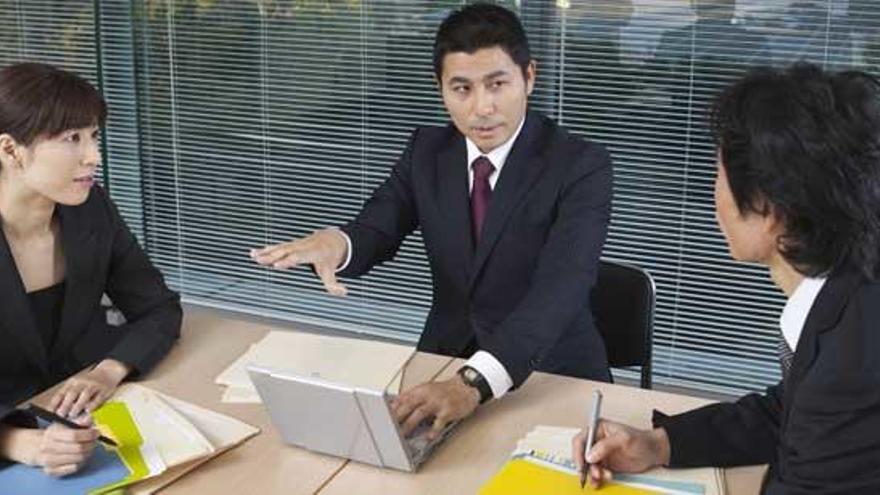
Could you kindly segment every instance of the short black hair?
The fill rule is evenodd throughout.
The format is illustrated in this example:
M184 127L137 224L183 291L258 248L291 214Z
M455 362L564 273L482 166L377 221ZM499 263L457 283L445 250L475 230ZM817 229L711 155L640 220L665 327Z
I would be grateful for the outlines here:
M474 3L452 12L441 24L436 35L433 50L433 62L436 79L442 84L442 67L444 58L448 53L462 52L470 54L484 48L501 47L521 69L525 78L528 67L532 60L528 40L523 27L515 13L498 5L486 3Z
M73 73L42 63L24 62L10 65L0 70L0 133L10 134L18 143L28 146L38 137L52 137L70 129L77 129L94 125L103 126L107 115L107 106L101 95L88 81Z
M807 276L825 275L843 264L852 264L870 278L877 278L880 253L880 83L869 74L857 71L827 72L815 65L801 62L785 69L757 68L724 90L714 103L711 113L711 124L733 197L741 213L775 214L783 223L784 232L780 239L780 252L799 272Z

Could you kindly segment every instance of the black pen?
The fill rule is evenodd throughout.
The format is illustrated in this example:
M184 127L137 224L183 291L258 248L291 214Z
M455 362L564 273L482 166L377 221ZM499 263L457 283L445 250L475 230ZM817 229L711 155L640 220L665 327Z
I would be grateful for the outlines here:
M58 423L70 428L77 429L87 429L89 427L78 424L40 407L34 404L29 404L27 411L39 418L52 423ZM116 447L117 443L113 440L100 434L98 440L108 445Z
M590 423L587 437L584 446L584 450L580 454L582 461L582 466L580 476L580 486L582 490L585 486L589 469L589 466L585 458L586 454L592 446L596 437L596 430L598 426L602 396L600 390L594 390L593 395L593 401L591 414L589 420Z

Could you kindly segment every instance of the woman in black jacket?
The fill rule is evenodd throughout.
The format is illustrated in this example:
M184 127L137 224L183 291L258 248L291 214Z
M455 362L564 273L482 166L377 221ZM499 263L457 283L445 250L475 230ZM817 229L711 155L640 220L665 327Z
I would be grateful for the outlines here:
M47 474L59 476L75 472L88 459L97 435L94 429L73 430L56 424L44 430L36 429L33 417L15 409L14 405L65 379L49 405L57 414L88 423L87 414L108 398L123 379L147 372L167 353L180 334L181 312L178 295L167 288L160 273L153 267L104 190L96 184L95 175L100 162L99 130L106 117L106 105L99 93L87 81L75 75L44 64L19 63L0 70L0 282L0 459L42 466ZM105 293L122 312L127 322L120 326L108 326L101 300Z

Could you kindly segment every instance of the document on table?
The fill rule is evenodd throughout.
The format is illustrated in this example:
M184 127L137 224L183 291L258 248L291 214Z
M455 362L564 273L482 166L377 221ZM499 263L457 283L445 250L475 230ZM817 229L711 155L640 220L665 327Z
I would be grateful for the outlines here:
M288 370L296 373L350 386L389 391L394 394L398 393L401 370L415 352L415 347L361 339L331 336L291 331L272 331L258 343L253 345L218 376L214 382L228 387L221 398L223 402L257 403L261 401L246 371L247 364L256 364L264 367Z

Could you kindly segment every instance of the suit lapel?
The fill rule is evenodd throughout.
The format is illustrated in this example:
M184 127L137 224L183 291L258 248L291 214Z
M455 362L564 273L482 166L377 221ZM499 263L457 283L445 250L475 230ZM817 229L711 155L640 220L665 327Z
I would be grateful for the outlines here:
M98 259L96 247L97 236L87 223L83 224L77 216L87 212L73 210L66 207L58 206L61 227L62 243L64 247L65 269L65 293L60 326L52 353L53 357L71 346L76 338L80 326L91 319L93 308L90 302L95 285L100 282L94 279L97 275Z
M517 207L521 199L531 188L543 169L541 159L535 155L541 147L536 145L541 137L541 120L534 114L528 113L522 130L508 156L492 194L492 198L487 212L479 242L477 246L469 283L469 291L473 289L474 285L483 266L487 260L513 210Z
M844 267L835 271L829 278L821 290L808 314L796 351L785 387L783 403L786 407L791 404L792 395L816 358L818 339L820 334L835 327L840 319L843 309L862 278L857 271L848 267Z
M467 163L467 154L464 137L455 131L451 143L438 154L438 161L435 168L438 187L438 196L441 214L446 216L445 225L449 225L448 235L454 252L460 254L462 261L461 265L463 281L467 281L474 254L474 243L471 226Z
M25 289L4 233L0 229L0 294L4 294L0 303L0 332L3 328L13 339L18 340L25 354L44 374L48 374L48 363L47 352L34 320L30 304L26 294Z

